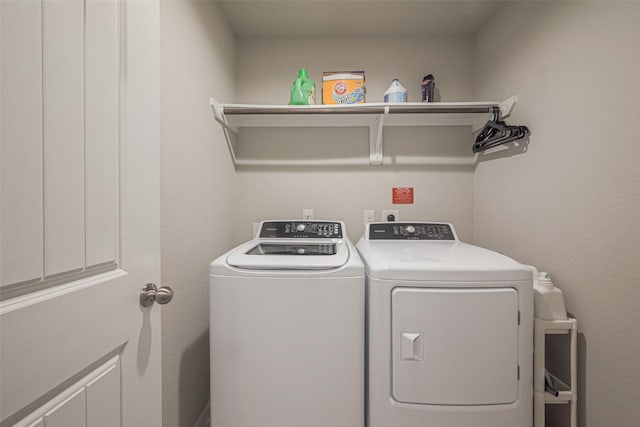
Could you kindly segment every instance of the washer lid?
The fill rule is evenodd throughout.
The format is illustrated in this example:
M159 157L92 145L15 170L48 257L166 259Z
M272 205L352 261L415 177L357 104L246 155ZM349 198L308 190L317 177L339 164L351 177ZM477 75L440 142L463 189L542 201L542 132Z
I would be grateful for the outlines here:
M255 239L240 246L227 256L227 264L238 268L256 270L325 270L338 268L343 266L349 261L349 247L343 239L329 239L307 240L302 241L297 239L288 240L282 239Z
M364 262L369 276L375 278L393 280L423 280L461 281L532 280L532 273L527 267L508 257L490 250L457 241L450 242L438 241L434 242L413 240L407 241L378 240L374 241L362 239L356 246Z

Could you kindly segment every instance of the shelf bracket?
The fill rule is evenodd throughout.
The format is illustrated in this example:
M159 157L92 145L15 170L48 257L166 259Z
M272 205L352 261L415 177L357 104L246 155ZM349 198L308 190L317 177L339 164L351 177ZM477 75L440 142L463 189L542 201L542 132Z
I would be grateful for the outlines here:
M510 116L513 109L517 103L518 101L518 96L514 95L499 103L500 113L500 118L502 119L506 118Z
M216 121L221 124L225 137L230 155L232 160L235 167L237 163L234 147L235 143L234 143L232 134L237 135L239 131L238 129L233 127L228 124L226 117L224 113L224 109L222 104L214 98L210 98L210 103L213 114Z
M383 162L383 143L382 139L385 116L389 114L389 106L385 106L383 114L377 115L375 121L369 125L370 153L370 165L381 165Z
M225 114L224 113L224 109L223 104L218 101L214 98L210 98L210 103L215 120L220 123L223 127L232 132L236 134L240 133L238 129L230 125L229 125Z

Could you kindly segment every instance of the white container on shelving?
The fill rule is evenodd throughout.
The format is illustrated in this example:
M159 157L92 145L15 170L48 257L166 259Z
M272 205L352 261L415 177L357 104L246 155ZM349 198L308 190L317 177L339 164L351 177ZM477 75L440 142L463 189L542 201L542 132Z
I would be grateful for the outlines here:
M393 79L389 87L384 94L384 102L395 103L407 103L407 90L399 81L399 79Z
M567 315L562 291L554 285L550 277L549 273L543 272L538 273L534 270L534 317L539 319L550 320L567 320Z

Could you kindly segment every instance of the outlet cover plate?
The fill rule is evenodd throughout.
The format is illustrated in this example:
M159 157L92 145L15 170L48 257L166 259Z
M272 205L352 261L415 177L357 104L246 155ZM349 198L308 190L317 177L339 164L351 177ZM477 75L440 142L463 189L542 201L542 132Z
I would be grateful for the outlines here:
M364 224L375 222L375 210L364 210L363 213L363 220Z
M388 218L390 214L394 216L394 221L400 221L399 210L395 209L396 210L382 210L382 221L386 222L390 222Z

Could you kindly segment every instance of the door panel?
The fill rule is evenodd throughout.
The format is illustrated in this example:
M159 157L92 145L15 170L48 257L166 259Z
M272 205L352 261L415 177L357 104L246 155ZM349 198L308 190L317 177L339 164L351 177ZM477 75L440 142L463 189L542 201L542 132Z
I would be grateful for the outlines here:
M0 79L1 148L0 213L0 286L32 280L39 280L43 274L43 215L42 84L42 34L41 30L42 10L40 2L2 1L0 17L1 68Z
M119 150L121 46L120 25L121 4L115 0L82 2L83 1L11 1L3 2L3 23L2 115L3 122L2 165L2 286L14 296L21 293L21 285L27 292L115 268L118 264L119 232L118 228L119 190L118 164ZM25 33L38 35L25 52L21 51Z
M59 405L54 408L44 416L45 427L68 427L72 426L77 427L86 427L86 415L85 411L86 405L86 398L84 390L80 390Z
M120 383L120 359L117 355L36 409L16 423L14 427L23 427L37 425L48 427L52 425L60 425L66 427L74 427L86 425L88 427L111 427L120 425L120 400L121 396Z
M85 46L85 126L86 202L86 267L115 261L117 254L117 223L118 179L117 175L118 107L119 72L118 53L118 3L114 1L90 1L86 3Z
M84 71L84 3L80 0L65 1L43 0L43 79L44 101L44 206L45 277L84 268Z
M399 402L439 405L488 405L512 403L518 398L518 294L514 288L473 289L407 288L395 288L392 293L392 389L394 398Z
M86 403L87 421L87 427L109 427L116 426L120 423L120 419L116 416L121 413L120 404L121 393L120 392L120 375L119 364L114 364L96 379L89 382L85 388L87 399Z

